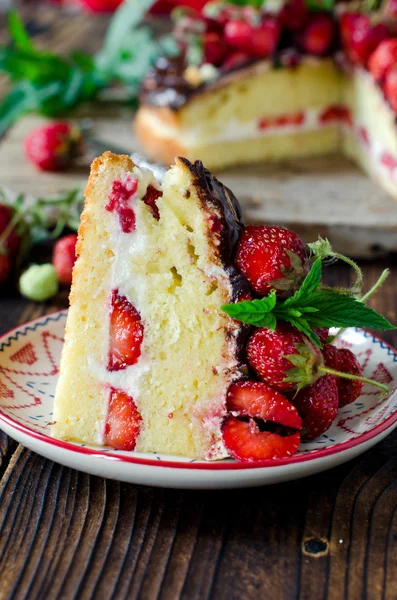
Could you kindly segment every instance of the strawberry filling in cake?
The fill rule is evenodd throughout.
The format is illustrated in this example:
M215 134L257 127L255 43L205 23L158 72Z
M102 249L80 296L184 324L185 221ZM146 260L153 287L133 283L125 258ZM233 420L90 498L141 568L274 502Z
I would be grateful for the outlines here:
M93 162L78 237L64 347L54 405L53 436L126 451L157 452L214 460L230 456L243 462L283 458L296 453L301 440L310 440L329 429L339 409L359 397L364 382L386 387L363 378L361 367L352 353L329 345L328 330L331 323L337 326L367 324L375 328L392 328L386 320L357 300L351 290L321 291L321 260L335 255L325 239L310 245L310 250L294 232L271 226L243 226L239 204L235 196L201 165L179 157L159 185L151 171L136 166L128 157L107 153Z
M182 154L192 160L199 158L212 169L263 161L277 161L291 158L341 153L352 159L392 195L397 196L397 132L396 128L397 96L397 16L393 8L369 12L363 4L338 3L314 8L303 0L279 0L256 8L227 2L208 3L200 12L190 10L182 11L175 17L174 35L179 44L180 54L176 57L159 59L155 68L144 80L141 91L141 105L135 120L135 129L147 154L160 162L169 163L175 155Z

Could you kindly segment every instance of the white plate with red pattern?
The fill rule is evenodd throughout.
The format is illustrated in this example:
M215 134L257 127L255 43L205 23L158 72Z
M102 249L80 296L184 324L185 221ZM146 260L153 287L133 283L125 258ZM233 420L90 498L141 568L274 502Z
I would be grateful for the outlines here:
M132 483L163 487L215 489L266 485L301 478L334 467L359 455L380 441L397 426L397 351L370 333L357 329L347 329L338 343L353 350L361 364L365 375L388 385L390 390L387 396L370 386L365 386L362 394L356 402L343 408L331 428L313 442L302 444L294 457L251 464L243 464L231 459L215 462L202 461L167 455L120 451L102 447L93 447L78 443L59 441L51 437L48 423L52 420L53 398L57 379L67 312L61 311L18 327L0 338L0 428L20 443L45 457L70 467L89 473Z

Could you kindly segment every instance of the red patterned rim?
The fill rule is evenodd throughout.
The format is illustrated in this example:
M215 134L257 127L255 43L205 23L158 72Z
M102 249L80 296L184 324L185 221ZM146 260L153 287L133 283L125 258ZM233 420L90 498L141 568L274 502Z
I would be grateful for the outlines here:
M100 458L115 460L122 462L155 467L204 470L239 470L286 466L291 464L307 462L319 458L324 458L358 446L376 437L391 427L397 420L397 409L384 421L372 429L359 435L355 438L329 447L304 453L297 454L291 457L283 459L261 461L254 464L250 463L226 462L185 462L165 460L156 458L151 459L122 455L112 452L106 452L76 445L72 443L59 440L32 430L6 415L0 409L0 421L28 436L55 447L73 452ZM44 318L56 316L66 311L57 311L16 327L0 337L0 342L15 332L28 325L39 321ZM397 351L385 341L371 333L364 331L385 346L397 357Z

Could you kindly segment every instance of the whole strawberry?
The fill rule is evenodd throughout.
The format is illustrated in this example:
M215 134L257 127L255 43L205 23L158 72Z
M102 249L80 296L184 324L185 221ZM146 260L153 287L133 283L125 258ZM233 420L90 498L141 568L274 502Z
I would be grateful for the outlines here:
M266 328L260 328L256 330L249 340L246 349L248 361L261 379L278 390L285 391L296 389L298 385L302 386L311 383L314 378L314 372L321 359L321 351L309 342L304 335L287 323L279 322L274 332Z
M352 375L362 377L362 369L355 355L349 349L339 349L329 343L323 347L323 353L325 364L329 368ZM355 401L361 394L364 383L358 380L353 380L337 377L336 380L339 398L339 407L342 407Z
M81 148L82 138L80 130L75 126L66 122L54 122L47 125L39 127L30 133L28 137L25 139L24 146L26 157L30 162L41 170L46 171L59 171L68 168L79 154Z
M80 3L84 10L88 12L103 13L111 13L115 11L119 6L123 0L80 0Z
M52 262L55 268L59 283L66 285L71 285L72 281L72 273L76 255L75 257L77 238L77 234L70 234L59 239L55 244L53 252Z
M397 65L397 39L391 38L381 42L377 48L371 55L368 63L369 69L373 77L378 81L382 81L389 70Z
M327 374L317 379L313 384L302 389L295 395L291 397L291 401L297 409L302 419L302 441L308 441L312 440L328 430L337 415L338 409L338 390L335 376Z
M6 251L0 248L0 284L4 283L8 278L10 274L11 270L11 264L10 259Z
M239 241L236 257L236 263L238 268L248 280L256 292L261 295L267 295L273 288L279 292L288 291L294 291L299 286L307 272L307 252L304 244L297 234L282 227L270 226L248 226L244 230Z

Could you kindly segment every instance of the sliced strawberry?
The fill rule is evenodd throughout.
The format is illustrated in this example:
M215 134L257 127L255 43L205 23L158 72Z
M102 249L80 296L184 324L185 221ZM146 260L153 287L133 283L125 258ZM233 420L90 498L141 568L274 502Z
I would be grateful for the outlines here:
M300 434L296 433L289 436L282 436L278 434L265 431L261 432L257 424L251 418L248 422L242 421L232 416L228 416L225 421L222 428L223 440L225 445L231 456L238 460L250 462L287 457L296 453L300 442Z
M389 152L383 152L380 158L380 160L381 164L385 166L389 171L393 172L397 167L397 159L392 156Z
M127 298L118 294L118 290L114 290L112 294L111 303L110 326L110 346L109 353L108 370L113 371L121 370L136 363L140 355L144 329L139 313L127 299Z
M109 405L104 434L104 440L105 444L117 449L126 450L134 450L137 438L139 434L142 421L142 419L133 399L121 390L112 388L110 394Z
M302 440L307 441L312 440L328 430L337 415L338 409L338 390L335 376L327 374L318 379L312 384L304 388L291 397L291 402L294 404L303 420L303 427Z
M156 201L158 198L162 196L162 192L150 184L147 189L146 193L142 200L146 205L150 207L153 216L156 220L160 220L160 215L158 207Z
M124 181L118 180L113 181L111 193L110 193L107 205L104 207L110 212L116 212L118 215L121 228L124 233L131 233L135 228L135 214L131 206L132 199L136 192L138 187L138 180L129 175Z
M352 118L350 110L342 105L332 105L321 113L319 119L321 123L343 122L348 125L352 125Z
M270 421L281 424L286 427L297 429L301 428L302 422L294 406L281 394L265 383L254 381L243 381L231 385L228 391L227 398L227 408L231 411L238 413L241 416L246 416L258 418L266 421Z

